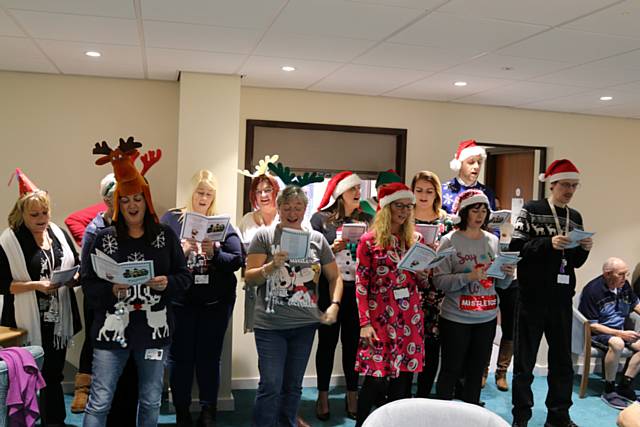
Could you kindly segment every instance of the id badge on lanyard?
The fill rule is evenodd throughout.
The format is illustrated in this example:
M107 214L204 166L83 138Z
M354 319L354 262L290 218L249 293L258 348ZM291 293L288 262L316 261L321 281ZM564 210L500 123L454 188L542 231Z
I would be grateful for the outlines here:
M554 204L549 199L548 201L549 205L555 221L556 227L557 232L563 235L567 235L569 231L569 226L570 218L568 205L566 208L567 213L566 214L565 230L563 231L561 228L559 220ZM570 284L570 277L566 270L568 263L567 259L566 259L564 250L562 250L562 257L558 275L557 276L557 283L563 285Z

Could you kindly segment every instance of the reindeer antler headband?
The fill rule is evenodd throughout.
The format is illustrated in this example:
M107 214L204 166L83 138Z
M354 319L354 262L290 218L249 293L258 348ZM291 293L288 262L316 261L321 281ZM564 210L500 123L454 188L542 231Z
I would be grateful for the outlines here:
M273 172L283 181L285 185L294 185L299 187L303 187L312 183L324 181L324 177L315 172L310 173L306 172L301 176L294 174L289 168L280 163L275 164L271 162L268 165L269 169Z
M255 172L252 173L248 170L242 170L238 169L238 173L239 173L250 178L255 178L262 175L267 175L269 171L268 164L277 162L280 156L276 154L272 156L268 155L263 159L261 159L255 167Z

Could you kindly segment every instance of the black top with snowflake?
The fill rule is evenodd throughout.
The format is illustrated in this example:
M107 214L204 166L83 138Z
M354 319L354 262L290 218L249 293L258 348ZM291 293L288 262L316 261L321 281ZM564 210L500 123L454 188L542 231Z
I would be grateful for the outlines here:
M161 231L151 241L151 245L146 238L116 238L115 227L108 227L98 232L89 253L94 253L97 248L118 262L149 260L154 261L154 271L156 276L168 276L168 285L165 291L157 292L145 285L130 287L122 297L124 301L124 314L116 314L115 306L118 300L111 290L113 284L97 277L93 269L90 259L82 260L83 289L91 307L96 311L91 333L95 347L103 349L117 349L122 348L117 338L122 335L132 350L165 347L169 344L173 323L169 301L178 297L189 287L191 282L185 259L180 245L174 233L167 226L161 226Z
M62 247L52 230L48 228L48 234L52 242L52 250L43 251L37 244L32 234L23 224L15 233L24 254L27 270L31 279L35 281L49 280L51 273L51 269L55 270L60 268L63 255ZM5 298L4 309L2 320L2 325L15 326L13 298L9 291L10 285L13 279L6 254L0 245L0 288ZM41 322L44 322L43 314L49 310L51 298L55 297L40 292L36 292ZM81 329L79 313L74 293L70 292L72 300L72 307L75 333ZM74 246L73 242L66 232L62 230L74 256L75 264L79 264L79 258Z

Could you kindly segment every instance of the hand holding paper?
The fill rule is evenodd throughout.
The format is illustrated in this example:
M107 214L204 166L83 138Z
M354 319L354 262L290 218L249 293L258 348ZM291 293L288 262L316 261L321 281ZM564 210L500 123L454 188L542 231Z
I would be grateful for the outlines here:
M503 269L503 266L515 266L522 258L518 256L518 252L505 252L499 254L493 262L487 271L487 276L502 279L506 278L506 273ZM506 268L507 271L511 270L510 268Z
M595 234L595 233L577 229L575 229L568 233L566 237L570 239L570 243L565 246L565 249L569 249L577 247L580 243L582 241L589 238Z
M453 247L438 251L437 252L428 246L422 243L416 243L411 247L403 257L398 264L398 269L402 269L412 271L417 273L427 269L431 269L436 267L448 257L457 252Z

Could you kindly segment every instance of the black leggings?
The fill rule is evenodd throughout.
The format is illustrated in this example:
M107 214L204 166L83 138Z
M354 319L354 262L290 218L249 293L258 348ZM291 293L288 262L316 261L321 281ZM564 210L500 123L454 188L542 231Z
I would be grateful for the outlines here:
M513 341L514 331L514 315L518 292L518 286L513 282L510 287L506 289L496 288L496 291L499 297L499 305L501 318L502 340Z
M482 376L491 350L496 328L496 319L484 323L474 324L465 324L448 320L440 317L440 335L442 346L442 364L436 387L438 399L452 400L456 383L461 377L464 381L464 387L461 398L465 402L475 404L479 403Z
M429 397L438 369L440 362L440 351L441 347L440 338L429 337L425 337L424 347L425 349L425 357L423 369L418 375L417 386L417 392L416 397L425 398Z
M380 406L386 403L405 398L411 397L407 390L410 390L411 383L413 379L413 373L409 372L401 372L398 378L390 378L366 376L358 396L357 416L356 427L360 427L364 422L370 413L373 406Z
M355 363L359 340L360 327L355 292L355 284L345 284L337 321L334 325L321 325L318 329L318 343L316 355L317 387L319 391L328 391L333 367L335 352L339 336L342 344L342 365L348 391L358 391L358 374L355 370ZM319 307L324 311L329 304L327 287L321 287Z

